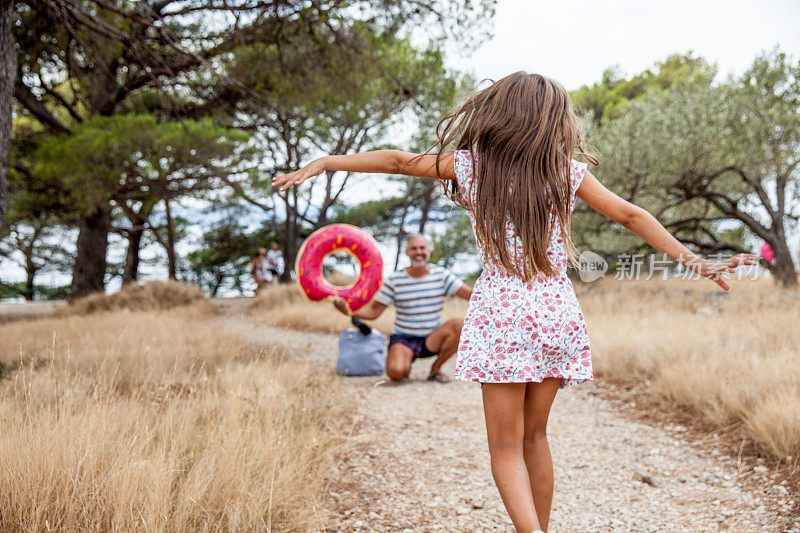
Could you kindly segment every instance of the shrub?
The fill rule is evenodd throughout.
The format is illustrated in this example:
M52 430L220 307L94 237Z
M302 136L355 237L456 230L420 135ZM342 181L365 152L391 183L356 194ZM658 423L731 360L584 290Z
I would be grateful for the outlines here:
M192 303L205 298L205 294L200 288L170 280L171 281L151 281L142 285L132 284L125 285L120 291L114 294L94 294L74 301L67 307L60 312L63 314L86 314L104 311L122 310L126 309L131 311L167 309Z

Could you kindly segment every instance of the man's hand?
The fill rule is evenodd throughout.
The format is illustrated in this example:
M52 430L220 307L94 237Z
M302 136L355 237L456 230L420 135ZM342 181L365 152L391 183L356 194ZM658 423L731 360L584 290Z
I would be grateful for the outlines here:
M337 310L346 315L351 316L352 312L349 307L347 303L343 298L339 297L331 297L330 299Z
M724 290L729 290L729 286L722 274L733 273L739 266L752 265L757 264L758 259L754 254L738 254L724 261L704 261L696 265L685 265L697 271L701 275L716 283Z
M342 313L351 317L366 320L373 320L379 317L386 308L387 306L379 302L375 301L355 312L351 310L348 303L340 297L333 296L328 299L332 301L335 308Z

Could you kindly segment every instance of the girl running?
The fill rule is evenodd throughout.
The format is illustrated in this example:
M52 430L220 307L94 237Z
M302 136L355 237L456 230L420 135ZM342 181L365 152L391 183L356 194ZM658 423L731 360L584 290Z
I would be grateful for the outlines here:
M722 274L734 272L738 266L755 264L756 256L742 253L725 261L711 262L698 257L675 239L651 214L608 191L576 158L581 157L596 165L597 161L585 152L582 128L571 108L568 94L558 83L538 74L514 73L477 92L443 118L437 129L438 144L427 154L420 155L392 150L323 157L296 171L274 178L273 185L285 190L327 170L399 174L442 180L449 197L469 211L484 269L473 290L459 343L455 378L481 383L492 473L505 507L518 532L547 531L553 491L553 468L546 432L549 413L558 389L593 380L590 346L585 321L566 270L568 261L575 261L569 223L577 196L599 212L624 226L661 252L728 290Z

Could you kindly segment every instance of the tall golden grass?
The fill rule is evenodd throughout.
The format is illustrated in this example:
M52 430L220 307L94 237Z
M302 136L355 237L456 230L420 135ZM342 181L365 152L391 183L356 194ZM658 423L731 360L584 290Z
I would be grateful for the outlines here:
M597 375L624 384L642 384L661 408L682 408L694 413L717 429L741 423L760 451L778 460L796 462L800 452L800 296L797 291L778 288L768 280L734 281L730 292L721 291L708 281L611 281L585 285L579 289L579 299L587 319L593 352L593 363Z
M800 453L800 297L797 292L779 289L769 280L732 281L732 291L724 292L706 280L674 280L626 281L602 280L594 283L576 285L579 300L587 318L596 376L627 385L642 385L658 409L685 409L713 427L722 428L736 424L743 425L760 452L779 460L797 461ZM309 303L295 285L269 288L252 306L253 319L265 323L304 330L337 333L350 326L348 318L335 311L329 302ZM467 304L460 300L448 300L443 318L463 318ZM390 332L394 315L391 308L372 324L383 332Z
M0 379L0 531L154 530L163 531L305 531L322 529L326 515L319 503L327 473L334 464L347 402L333 375L319 375L319 370L252 347L219 329L211 320L208 309L197 305L165 311L114 312L0 325L0 361L4 368L4 379Z

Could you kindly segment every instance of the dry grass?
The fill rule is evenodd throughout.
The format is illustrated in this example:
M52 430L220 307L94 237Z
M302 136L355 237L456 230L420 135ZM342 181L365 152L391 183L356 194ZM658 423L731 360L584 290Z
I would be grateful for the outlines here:
M0 380L0 458L0 531L152 530L165 531L307 531L321 528L326 514L317 504L324 488L324 477L334 463L347 402L331 374L320 376L318 370L252 348L214 326L205 308L194 306L163 312L118 312L16 323L0 326L0 360L5 368L5 379Z
M253 304L251 317L257 322L280 327L287 327L301 330L336 334L352 326L349 318L336 310L330 302L309 302L296 284L268 287ZM459 299L446 299L443 314L443 320L464 317L467 303ZM391 332L395 314L393 307L388 307L379 318L368 322L372 326L387 335Z
M353 275L340 272L333 272L325 276L326 280L333 285L345 287L349 286L355 282L358 277Z
M655 409L684 409L714 428L742 425L759 452L782 461L797 461L800 453L800 295L777 288L768 280L732 282L732 289L728 294L707 281L685 280L618 281L604 280L577 286L579 300L587 318L597 376L623 384L644 386ZM253 306L253 318L265 323L304 330L337 333L350 326L348 318L335 311L329 302L308 303L296 286L271 287ZM458 299L446 302L444 318L463 318L466 304ZM373 325L383 332L391 331L393 312L390 308Z
M588 321L596 375L627 385L644 385L656 407L664 409L679 408L694 413L714 428L741 424L760 452L782 461L795 462L800 454L800 335L797 328L800 315L800 297L796 291L784 291L766 280L733 282L731 293L724 293L709 282L693 281L608 282L581 286L579 298Z
M141 285L133 283L125 285L119 292L110 295L102 293L94 294L77 300L59 311L61 315L74 314L87 314L91 313L126 309L130 311L165 309L189 304L205 298L205 293L198 287L173 281L151 281Z

